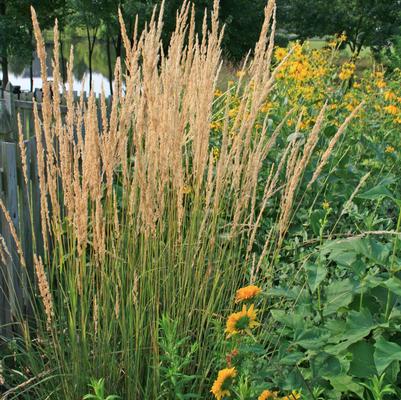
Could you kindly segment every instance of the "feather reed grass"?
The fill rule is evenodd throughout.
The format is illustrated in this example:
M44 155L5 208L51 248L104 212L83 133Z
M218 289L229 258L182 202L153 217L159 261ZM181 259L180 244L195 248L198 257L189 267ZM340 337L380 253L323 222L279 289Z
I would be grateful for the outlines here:
M65 94L68 113L62 118L58 90L52 94L47 80L45 46L35 12L32 8L33 26L42 69L43 91L42 113L34 106L41 198L41 219L45 249L43 259L37 256L35 261L41 305L35 305L35 328L25 336L26 364L33 375L55 370L54 377L34 384L29 390L38 398L77 399L83 396L91 377L106 377L106 385L125 399L157 399L161 386L160 355L158 330L160 318L166 314L177 322L180 335L200 344L187 373L203 372L186 390L198 393L208 392L208 374L212 372L221 345L215 318L225 314L236 289L249 279L253 281L269 280L269 255L280 246L291 218L291 212L304 171L310 160L324 122L324 107L305 143L286 143L276 164L267 161L284 124L294 109L273 129L264 121L262 129L254 130L260 108L272 91L276 74L285 59L274 70L271 65L275 30L275 2L269 0L265 10L265 20L258 43L243 69L247 77L239 83L240 102L235 120L229 124L227 113L230 96L225 99L226 115L222 130L219 158L213 156L210 124L213 119L214 92L221 64L221 44L224 29L218 23L219 4L216 0L210 16L205 15L201 36L195 34L194 10L186 0L177 16L177 24L167 53L163 52L161 37L163 27L162 6L142 32L129 38L120 15L122 35L126 58L116 62L112 103L108 104L103 94L99 101L91 92L87 102L83 96L75 103L72 92L73 54L71 50ZM261 251L255 251L254 242L263 218L273 219L272 229L265 236ZM53 64L55 86L60 85L56 23L54 32L55 48ZM282 206L278 216L267 205L274 196ZM319 172L332 149L331 143L319 166ZM268 180L261 180L261 170L267 166ZM343 125L336 138L345 130ZM38 339L31 342L30 334Z

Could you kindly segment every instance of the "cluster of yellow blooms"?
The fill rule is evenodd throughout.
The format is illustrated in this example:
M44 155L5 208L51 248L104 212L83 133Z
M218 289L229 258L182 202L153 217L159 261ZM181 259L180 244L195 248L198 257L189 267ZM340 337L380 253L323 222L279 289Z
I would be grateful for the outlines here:
M338 48L345 39L345 35L339 35L323 49L312 49L309 44L291 43L287 48L277 47L274 52L274 60L279 69L276 75L276 83L272 92L260 108L260 116L255 122L254 129L262 129L266 114L270 114L277 121L284 117L289 110L293 108L294 112L286 121L286 127L296 127L302 132L308 131L314 125L317 116L326 101L328 102L328 119L334 127L338 127L347 115L351 112L364 100L365 105L356 117L352 127L361 132L371 125L373 121L378 121L381 126L386 126L387 130L398 129L401 121L401 70L393 82L387 79L382 68L377 66L371 71L360 71L354 61L343 61L342 55L338 52ZM223 121L228 117L228 126L238 120L247 117L247 110L238 110L241 102L241 94L234 81L230 81L224 94L221 90L216 90L216 109L210 125L212 131L218 138L223 128ZM237 72L237 78L241 79L248 73L244 69ZM228 102L228 109L222 106L221 100ZM394 146L393 138L388 137L391 142L387 145ZM214 150L214 157L218 159L218 154ZM301 113L302 117L297 119ZM397 151L396 147L393 152Z
M269 390L264 390L258 398L258 400L270 400L268 399L275 400L279 400L277 399L284 400L297 400L301 398L300 394L298 392L294 391L292 391L289 395L279 398L277 392L273 392Z
M341 70L338 76L340 80L345 81L343 80L348 80L354 75L355 71L355 64L352 62L347 62L342 65Z
M257 311L254 307L254 304L251 304L248 309L244 304L241 311L233 313L228 317L226 324L226 329L227 337L249 333L250 330L260 325L256 318ZM229 367L219 371L218 375L211 388L211 392L217 400L221 400L225 397L230 397L232 385L234 380L237 376L238 372L236 368L231 366L231 362L232 356L236 356L238 353L235 349L230 355L227 360ZM258 286L250 285L237 290L235 298L235 303L251 301L262 292ZM259 395L258 400L298 400L302 397L294 390L288 395L283 397L279 397L277 392L273 392L269 390L265 390Z

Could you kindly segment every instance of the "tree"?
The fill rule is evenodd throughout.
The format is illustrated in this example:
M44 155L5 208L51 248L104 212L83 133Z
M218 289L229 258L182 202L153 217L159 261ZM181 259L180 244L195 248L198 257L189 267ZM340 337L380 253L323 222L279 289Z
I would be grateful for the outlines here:
M11 58L30 60L31 68L31 91L33 86L32 67L33 53L35 46L33 39L33 35L30 8L31 4L35 9L42 29L47 29L54 25L54 19L57 18L63 22L64 16L65 0L0 0L0 53L3 76L3 87L4 89L9 79L8 74L8 66Z
M113 71L113 58L111 51L114 47L115 58L122 56L122 39L119 20L118 17L118 10L120 10L128 33L129 34L133 32L134 25L137 14L138 16L138 29L140 33L148 19L149 19L156 1L154 0L135 1L131 0L104 0L101 18L102 22L102 31L101 33L106 42L106 46L108 70L110 89L110 93L113 93L112 81Z
M380 49L391 44L391 38L399 32L401 23L401 0L396 0L277 0L279 26L286 28L287 32L296 34L302 40L316 36L321 37L345 32L347 41L355 57L359 54L363 46L369 46Z
M101 26L101 17L105 10L107 4L107 0L69 0L69 5L71 12L71 22L73 26L84 27L86 36L88 48L89 83L90 91L92 87L92 77L93 73L92 62L93 51L98 37L99 30Z
M253 49L258 39L264 18L264 10L267 0L256 0L252 1L244 0L239 0L235 1L229 0L221 0L220 5L220 18L222 23L226 24L225 34L223 44L226 58L236 61L240 61L246 54L249 50Z
M0 51L2 74L3 74L2 85L4 90L9 80L9 76L8 67L10 58L15 56L26 57L29 55L32 48L29 33L28 20L25 11L26 2L22 0L9 1L5 0L0 0Z

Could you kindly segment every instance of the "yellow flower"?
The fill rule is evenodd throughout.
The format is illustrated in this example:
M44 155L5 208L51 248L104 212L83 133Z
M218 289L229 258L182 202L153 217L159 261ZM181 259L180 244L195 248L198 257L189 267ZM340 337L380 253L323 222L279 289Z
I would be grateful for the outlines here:
M243 70L238 70L240 71L237 71L236 75L239 79L240 78L244 77L246 72Z
M274 55L277 61L281 61L286 55L287 54L287 50L284 48L279 47L275 49Z
M182 193L185 194L190 194L192 191L192 189L190 185L185 184L182 189Z
M226 327L226 333L228 333L228 338L236 334L240 334L244 333L248 330L258 326L260 324L256 320L256 316L257 312L254 308L253 303L248 310L244 304L242 311L234 313L229 316L227 320Z
M262 290L258 287L254 285L250 285L245 287L244 287L237 290L236 295L235 302L237 303L242 301L251 299L258 295L261 291Z
M384 110L389 114L393 115L397 115L399 112L400 111L397 106L393 105L389 105L385 107L384 106Z
M273 392L269 390L264 390L258 398L258 400L264 400L273 399L277 399L277 392Z
M386 91L385 93L384 91L384 98L386 101L390 101L398 99L397 98L397 97L394 93L390 91Z
M289 395L282 398L281 400L298 400L302 397L301 396L297 391L293 390Z
M353 84L353 88L357 89L361 87L361 84L357 82L354 82Z
M355 64L353 63L347 62L342 65L341 70L338 76L340 80L347 80L350 78L351 78L355 71Z
M234 368L226 368L219 371L218 374L217 379L215 380L211 389L211 393L214 395L217 400L221 400L225 396L229 397L231 394L229 388L233 378L237 375L237 370L233 367Z
M272 108L273 104L271 102L267 102L263 104L260 110L262 113L266 113Z
M388 145L385 149L385 153L393 153L395 152L395 148L392 146Z
M215 98L216 97L218 97L222 96L223 92L221 90L217 89L216 89L214 93Z
M238 112L239 111L237 107L235 107L231 109L228 112L228 116L231 118L235 118L237 116Z
M216 162L219 158L220 154L220 149L217 147L213 147L212 151L213 155L214 162L215 160Z
M221 129L222 127L222 122L220 121L213 121L212 123L211 121L210 127L211 129L216 131Z
M328 209L330 208L330 204L326 199L322 204L323 209L327 210Z
M344 31L339 37L339 39L338 37L339 42L344 42L347 40L347 36Z
M333 39L335 40L331 40L328 44L329 47L334 48L337 46L337 40Z

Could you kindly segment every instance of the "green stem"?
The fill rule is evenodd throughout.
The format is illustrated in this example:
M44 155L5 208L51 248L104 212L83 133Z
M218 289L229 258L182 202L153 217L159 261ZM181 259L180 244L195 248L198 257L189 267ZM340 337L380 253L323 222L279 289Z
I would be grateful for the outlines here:
M393 277L395 273L396 268L394 267L395 263L396 256L396 252L398 245L398 236L400 236L396 234L394 240L394 241L391 264L390 269L390 277ZM386 310L385 314L386 320L388 320L392 309L391 304L393 300L393 296L389 288L388 290L387 297ZM399 213L397 222L396 233L400 232L401 222L401 206L399 209Z

